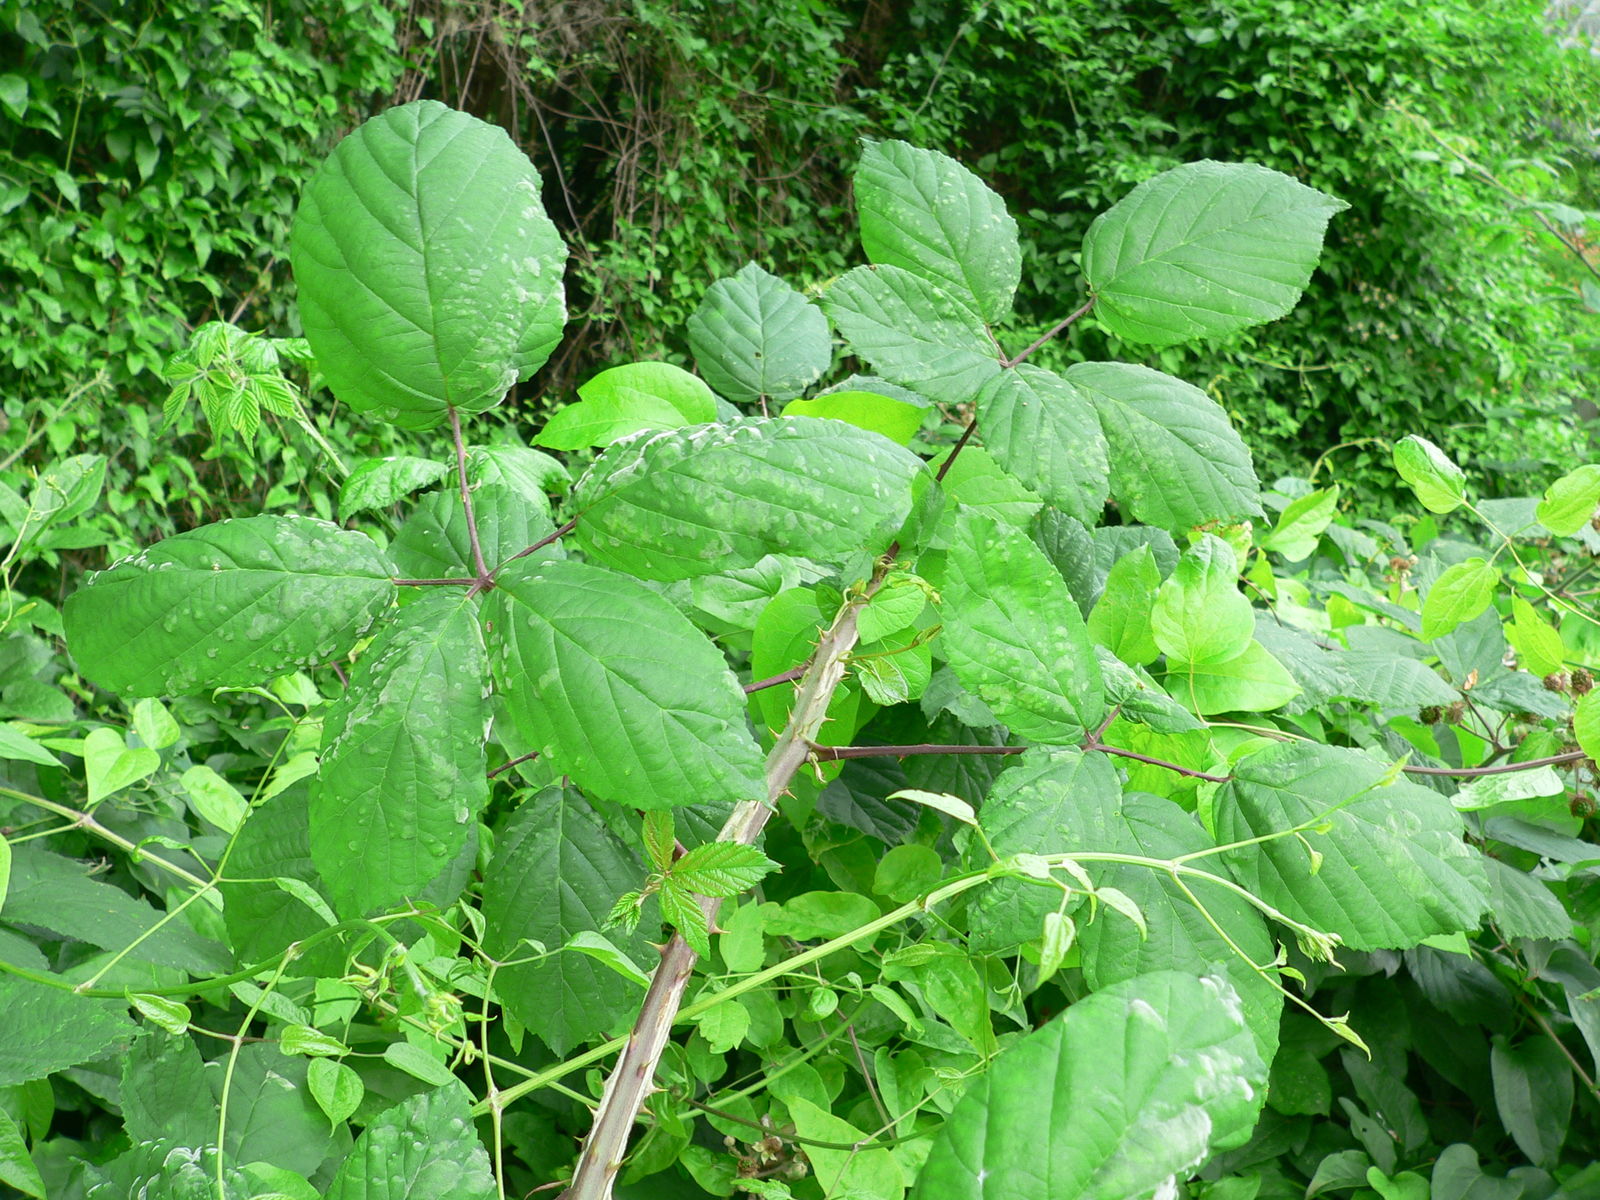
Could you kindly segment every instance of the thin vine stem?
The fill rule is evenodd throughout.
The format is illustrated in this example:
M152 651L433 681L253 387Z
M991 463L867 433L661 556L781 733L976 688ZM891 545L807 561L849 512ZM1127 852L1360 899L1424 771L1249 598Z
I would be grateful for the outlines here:
M534 543L525 549L511 556L508 562L523 558L553 543L574 530L578 522L578 518L574 517L552 532Z

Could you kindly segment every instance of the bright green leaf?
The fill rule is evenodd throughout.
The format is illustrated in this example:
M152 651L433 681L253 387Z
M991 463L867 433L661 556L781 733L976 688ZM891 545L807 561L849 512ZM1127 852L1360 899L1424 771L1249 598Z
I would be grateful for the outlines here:
M779 869L779 865L753 846L715 840L691 848L671 866L668 875L679 887L700 895L724 898L735 897L750 889L770 872Z
M1171 575L1160 584L1149 621L1155 644L1171 659L1204 666L1236 659L1249 646L1255 625L1255 614L1247 598L1238 590L1237 561L1230 545L1211 534L1206 534L1183 555Z
M1156 346L1219 337L1284 316L1297 303L1317 262L1329 219L1348 205L1276 171L1257 165L1203 161L1178 166L1142 183L1092 223L1082 246L1083 270L1096 297L1095 316L1120 338Z
M408 456L388 456L381 458L369 459L356 467L340 486L338 508L341 517L346 520L356 513L389 507L414 492L437 482L450 473L450 468L444 463Z
M559 450L571 450L594 446L607 446L631 434L652 430L669 429L715 421L717 414L715 396L705 382L679 367L665 362L635 362L614 367L600 373L578 388L579 401L558 409L534 440L536 444Z
M101 726L92 731L84 740L83 753L88 795L88 804L92 807L108 796L124 789L152 774L160 767L160 756L156 751L143 747L129 747L122 731Z
M1129 1200L1162 1190L1174 1178L1202 1162L1214 1144L1238 1141L1255 1122L1268 1073L1240 1016L1237 998L1225 982L1162 970L1107 988L1073 1004L1062 1018L1012 1044L965 1094L938 1133L913 1193L914 1200L1058 1200Z
M1600 690L1592 690L1581 698L1576 706L1573 721L1574 736L1582 749L1592 760L1600 761Z
M786 417L832 418L880 434L901 445L908 445L917 434L927 413L927 409L869 391L833 391L808 399L796 399L787 404L781 414Z
M1170 693L1190 703L1199 715L1208 716L1231 712L1266 712L1283 706L1300 694L1301 687L1279 661L1258 642L1250 641L1238 656L1219 663L1195 664L1169 658L1166 686Z
M47 1195L44 1182L28 1151L21 1132L8 1114L0 1110L0 1184L5 1184L23 1195L43 1200Z
M1110 650L1125 663L1142 665L1152 662L1160 652L1152 627L1151 615L1162 579L1149 544L1142 544L1119 559L1107 574L1105 586L1087 621L1087 630L1093 642Z
M42 746L10 725L0 723L0 759L31 762L41 765L58 767L62 765L59 759Z
M437 1087L445 1087L454 1082L455 1077L447 1066L438 1058L418 1046L408 1042L394 1042L385 1047L383 1057L385 1062L408 1075Z
M204 819L229 834L236 832L248 815L249 804L235 787L209 766L198 764L183 772L181 782L195 812Z
M1336 486L1311 492L1291 502L1280 514L1273 528L1261 541L1262 549L1277 552L1290 562L1296 562L1306 558L1314 551L1318 542L1334 516L1340 495L1340 487Z
M528 378L554 350L566 318L562 278L566 250L540 202L540 177L504 130L427 99L387 110L363 124L343 140L306 186L295 218L290 246L302 327L319 366L337 397L359 412L373 412L406 428L427 429L444 422L449 407L471 414L493 407L516 381Z
M1431 442L1416 435L1410 435L1396 444L1393 453L1394 464L1399 474L1410 485L1420 501L1429 512L1441 514L1451 512L1463 502L1465 494L1465 474L1442 450Z
M1563 537L1576 534L1594 517L1596 508L1600 503L1600 464L1586 464L1559 478L1547 489L1537 508L1538 521L1553 533Z
M1424 599L1421 611L1421 631L1423 638L1430 640L1444 636L1484 612L1492 603L1495 590L1500 581L1500 570L1480 557L1473 557L1449 567L1432 583Z
M940 642L953 670L964 685L977 693L1002 722L1024 738L1052 744L1076 744L1105 714L1100 669L1079 611L1059 573L1023 533L999 526L986 517L965 510L957 515L941 588L945 631Z
M1566 660L1566 650L1560 634L1555 628L1545 621L1527 600L1514 595L1512 601L1513 620L1504 627L1508 642L1517 653L1522 668L1540 677L1559 671Z
M868 144L853 178L863 248L871 262L901 268L941 286L962 299L990 324L1008 316L1022 267L1017 225L1006 211L1004 201L963 165L940 153L895 140Z
M162 702L152 698L138 700L132 709L133 726L143 744L152 749L159 750L172 746L179 740L181 733L180 727Z
M307 1065L307 1084L313 1098L332 1124L336 1125L350 1117L360 1105L365 1093L365 1088L358 1073L348 1065L331 1058L320 1058Z

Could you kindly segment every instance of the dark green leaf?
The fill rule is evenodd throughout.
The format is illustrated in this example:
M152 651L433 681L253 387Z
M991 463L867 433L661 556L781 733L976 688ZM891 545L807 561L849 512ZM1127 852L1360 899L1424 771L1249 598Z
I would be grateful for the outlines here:
M0 1088L28 1082L100 1056L130 1041L139 1030L126 1014L125 1006L119 1002L74 995L64 980L59 989L0 972L0 1010L5 1013L7 1034L0 1041Z
M120 1103L126 1130L132 1142L168 1140L180 1145L199 1146L214 1144L217 1134L217 1117L203 1061L192 1038L151 1031L138 1038L122 1062Z
M1544 1168L1552 1168L1562 1155L1572 1111L1575 1090L1572 1067L1560 1044L1550 1037L1534 1034L1513 1047L1502 1037L1495 1038L1491 1059L1496 1105L1503 1125L1529 1160Z
M319 367L337 396L359 412L371 411L406 428L427 429L444 422L449 406L472 414L496 405L513 383L530 376L545 360L559 339L566 315L561 277L567 252L541 205L539 175L503 130L430 100L388 109L344 139L306 187L294 222L291 250L301 321Z
M686 324L689 344L700 372L716 391L733 402L752 403L764 396L778 401L794 397L821 377L831 361L832 345L827 321L822 312L784 281L749 262L733 276L713 283Z
M555 952L579 932L601 930L616 898L641 883L645 870L637 855L608 829L578 793L553 787L525 801L498 836L495 855L483 882L486 951L502 962L526 958L536 953L521 941L527 939ZM640 997L619 986L617 974L589 956L566 951L534 962L513 962L496 973L496 986L511 1012L559 1055L593 1034L603 1032L635 1008ZM611 938L636 964L648 963L652 954L642 935L612 931Z
M310 805L310 850L342 916L358 916L416 895L460 853L488 796L484 739L490 713L486 701L488 666L474 601L454 590L438 590L401 610L362 656L351 675L349 688L325 719L320 771Z
M123 695L150 696L196 691L207 687L256 685L282 673L346 653L393 596L389 567L368 536L309 518L263 516L221 522L172 537L97 574L65 602L64 618L69 646L81 670L96 683Z

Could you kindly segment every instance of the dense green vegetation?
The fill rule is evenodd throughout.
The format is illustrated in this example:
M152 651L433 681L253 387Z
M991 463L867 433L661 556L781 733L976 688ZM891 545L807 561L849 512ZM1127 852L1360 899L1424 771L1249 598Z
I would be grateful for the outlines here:
M1582 1200L1600 1195L1600 966L1596 966L1600 473L1581 414L1593 365L1596 67L1555 45L1521 6L1220 4L592 4L549 15L505 5L0 4L0 313L7 427L0 441L0 1184L28 1196L385 1200L446 1196L867 1198Z

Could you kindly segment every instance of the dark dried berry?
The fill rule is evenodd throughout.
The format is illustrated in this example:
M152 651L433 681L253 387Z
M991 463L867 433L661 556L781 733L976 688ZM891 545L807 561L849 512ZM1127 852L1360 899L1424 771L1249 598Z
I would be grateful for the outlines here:
M1466 705L1465 701L1456 701L1450 705L1446 712L1446 721L1450 724L1455 724L1461 721L1466 711Z
M1419 715L1421 721L1428 725L1436 725L1443 719L1443 709L1435 704L1421 709Z
M1543 685L1548 692L1565 693L1571 685L1571 677L1566 671L1557 671L1543 677Z
M1591 691L1594 685L1594 676L1590 671L1581 667L1573 669L1570 673L1570 684L1572 693L1577 696L1582 696Z
M1595 815L1598 807L1594 796L1581 792L1574 792L1571 796L1569 802L1569 810L1572 816L1583 819Z

